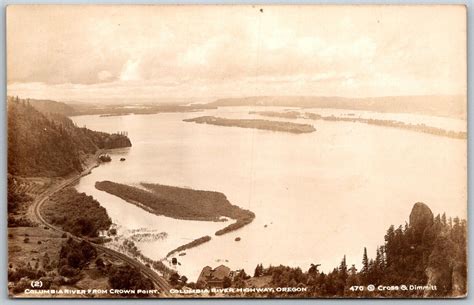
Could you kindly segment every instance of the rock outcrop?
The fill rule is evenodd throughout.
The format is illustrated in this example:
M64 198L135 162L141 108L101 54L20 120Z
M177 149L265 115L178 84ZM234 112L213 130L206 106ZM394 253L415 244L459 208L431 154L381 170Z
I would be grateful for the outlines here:
M425 229L431 227L434 221L434 217L432 212L430 208L425 204L420 202L415 203L409 216L410 226L414 231L415 236L421 238Z
M423 297L438 297L443 296L458 297L462 297L466 295L466 249L462 242L465 238L462 227L459 220L454 220L454 224L447 223L446 220L442 220L439 215L435 219L431 210L426 204L419 202L413 206L409 219L409 229L412 233L411 248L421 262L420 266L423 266L426 277L426 285L429 287L436 287L436 289L428 289L423 292Z

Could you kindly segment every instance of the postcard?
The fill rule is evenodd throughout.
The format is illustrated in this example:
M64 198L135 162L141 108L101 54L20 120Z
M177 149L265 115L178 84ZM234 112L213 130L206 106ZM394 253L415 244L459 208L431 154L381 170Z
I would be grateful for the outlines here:
M462 5L9 5L6 10L8 151L8 289L11 298L461 298L467 295L467 116L466 7Z

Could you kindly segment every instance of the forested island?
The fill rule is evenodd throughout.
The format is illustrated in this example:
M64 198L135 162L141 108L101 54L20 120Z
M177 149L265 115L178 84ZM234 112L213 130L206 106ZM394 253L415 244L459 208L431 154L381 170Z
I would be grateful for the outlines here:
M116 196L139 207L157 215L161 215L177 219L208 221L227 221L226 217L237 221L214 233L218 236L240 228L253 221L255 214L248 210L243 209L230 203L224 194L218 192L198 190L156 184L140 183L146 190L140 188L108 181L100 181L95 184L96 188Z
M331 115L332 116L324 116L319 114L308 112L303 113L296 111L281 112L271 111L252 111L248 114L255 114L263 116L284 118L291 119L298 119L298 118L315 120L336 121L350 122L389 127L404 129L412 131L425 133L440 136L459 139L467 139L467 132L459 131L451 131L440 128L428 126L424 124L412 124L401 122L402 121L365 118L349 117L343 117Z
M316 131L316 130L312 125L308 124L304 124L288 122L275 121L256 119L230 119L218 117L209 116L196 117L198 118L186 119L182 121L189 122L194 122L200 124L207 124L220 126L233 127L250 128L282 132L286 132L298 134L303 133L310 133Z

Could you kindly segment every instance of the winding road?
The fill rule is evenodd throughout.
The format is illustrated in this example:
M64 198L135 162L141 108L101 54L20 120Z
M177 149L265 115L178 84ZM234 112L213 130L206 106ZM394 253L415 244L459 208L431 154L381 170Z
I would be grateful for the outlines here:
M76 182L82 177L90 173L92 169L98 166L98 163L94 163L86 168L85 170L78 175L71 178L67 179L59 184L54 186L47 190L37 197L30 209L32 209L32 216L36 218L37 222L49 228L62 234L65 233L72 237L75 241L87 241L86 239L73 235L47 222L41 214L41 207L52 195L66 187L71 185ZM134 267L139 269L141 273L151 280L160 291L160 298L171 298L172 296L170 292L169 292L172 288L164 278L159 275L154 271L140 262L124 254L108 248L102 245L91 243L96 249L108 255L123 261ZM97 157L99 153L95 155Z

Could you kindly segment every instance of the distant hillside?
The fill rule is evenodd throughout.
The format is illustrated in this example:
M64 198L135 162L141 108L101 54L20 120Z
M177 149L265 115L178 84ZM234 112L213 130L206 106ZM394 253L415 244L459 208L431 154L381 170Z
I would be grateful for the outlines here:
M175 104L153 104L139 105L135 104L131 105L126 103L117 105L118 104L92 103L68 102L67 103L50 100L28 99L26 101L30 103L33 107L42 113L48 115L55 114L59 114L70 117L71 116L89 115L112 116L117 116L133 114L150 114L176 112L195 112L215 108L204 104L181 105ZM13 99L14 97L9 96L8 99Z
M363 110L381 112L408 113L413 113L429 115L444 116L460 118L466 118L467 112L467 101L465 96L397 96L362 98L328 97L308 96L262 96L238 98L227 98L217 100L208 104L210 106L277 106L292 107L315 108L335 108L353 110Z
M46 100L28 99L27 101L36 109L44 114L55 113L61 114L67 116L74 115L75 111L74 107L65 103L51 100Z
M32 106L32 102L15 98L7 98L8 122L8 173L13 175L26 176L62 176L83 170L82 163L88 154L94 154L98 149L109 148L126 147L131 146L130 140L125 136L116 134L111 135L106 133L93 131L86 128L78 128L69 118L57 113L42 113Z

